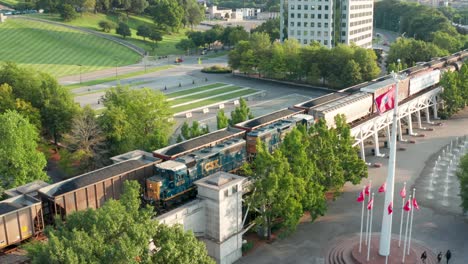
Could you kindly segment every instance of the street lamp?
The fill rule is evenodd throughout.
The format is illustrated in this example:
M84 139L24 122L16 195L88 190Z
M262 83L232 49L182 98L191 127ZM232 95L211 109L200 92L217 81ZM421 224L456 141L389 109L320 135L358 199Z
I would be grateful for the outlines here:
M79 72L80 76L79 74L80 78L80 85L82 82L82 67L81 69L82 65L80 64L76 65L79 66Z

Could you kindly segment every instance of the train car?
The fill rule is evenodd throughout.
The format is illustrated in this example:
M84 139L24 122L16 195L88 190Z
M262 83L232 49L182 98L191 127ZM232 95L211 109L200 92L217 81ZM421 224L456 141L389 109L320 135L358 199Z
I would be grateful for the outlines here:
M286 119L298 114L304 113L304 110L300 109L288 108L289 109L284 109L265 115L256 118L243 122L236 124L235 127L244 130L248 132L252 131L276 122L282 120Z
M108 199L119 199L123 189L123 182L126 180L137 180L143 187L146 179L154 174L154 167L160 160L150 156L151 159L143 159L123 161L79 176L53 184L43 188L39 189L39 195L43 203L44 209L44 216L46 220L52 222L54 215L60 215L63 219L71 212L83 210L90 208L100 208Z
M308 129L314 122L313 116L304 114L297 114L287 119L278 121L267 126L248 132L246 136L247 152L249 160L256 156L257 150L256 148L258 139L265 143L270 152L277 148L287 134L295 127L300 124L306 126Z
M375 104L375 99L381 95L387 92L395 86L395 82L391 76L387 75L383 80L374 83L368 86L361 88L361 92L365 92L372 95L372 104L371 102L372 109L372 113L377 112L377 108ZM408 77L399 82L398 97L399 102L405 100L409 95L409 79Z
M295 108L305 110L306 114L311 108L320 106L321 105L332 101L337 100L350 95L350 93L346 92L337 92L335 93L327 94L299 104L294 105Z
M113 163L114 164L125 161L130 160L156 160L153 156L153 154L152 153L141 150L135 150L120 155L114 156L110 158Z
M229 127L229 128L218 130L214 132L203 135L189 140L157 150L153 151L153 156L161 159L165 161L168 160L173 160L177 158L197 150L202 149L208 147L212 147L219 143L226 141L233 138L244 138L245 131L237 128Z
M0 250L8 246L16 244L34 236L42 232L44 228L44 222L41 201L29 195L23 194L4 200L0 202Z
M4 194L8 196L10 198L21 195L27 194L37 199L39 199L38 192L38 190L49 185L49 184L45 182L40 180L36 180L27 184L14 188L4 191Z
M359 92L350 95L341 99L337 100L331 102L312 109L309 113L313 115L316 119L323 118L326 122L329 127L334 127L335 123L334 121L334 117L339 114L344 114L346 117L346 122L351 123L372 113L373 98L371 94L363 92Z
M238 169L246 160L246 143L244 139L236 138L222 142L212 147L208 147L177 158L176 160L169 160L156 165L156 175L147 179L146 183L147 191L145 198L151 201L161 201L165 202L177 198L181 195L195 190L193 183L195 181L219 171L229 172Z
M409 94L410 96L415 94L425 89L434 85L438 84L440 80L441 72L440 70L432 70L430 67L429 70L420 74L415 75L410 77L409 84Z

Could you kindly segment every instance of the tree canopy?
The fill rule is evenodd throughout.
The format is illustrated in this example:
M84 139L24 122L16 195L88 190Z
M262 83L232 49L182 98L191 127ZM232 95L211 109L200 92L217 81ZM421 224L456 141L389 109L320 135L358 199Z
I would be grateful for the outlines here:
M141 149L149 151L155 150L167 145L173 122L171 121L172 113L164 94L148 89L133 90L128 87L120 86L107 91L103 99L106 109L98 120L104 133L109 150L112 155L120 154L126 152L136 149Z
M251 113L250 109L247 105L247 103L244 98L240 98L239 102L239 106L236 107L231 113L231 119L229 120L229 124L233 125L242 122L253 118L253 114Z
M460 70L461 71L449 72L449 71L444 73L440 81L440 85L443 87L443 91L440 96L443 101L443 107L439 110L442 118L448 118L450 117L468 104L468 64L464 63Z
M457 176L460 182L460 196L462 200L462 202L461 206L464 212L464 213L468 212L468 154L465 154L461 159L459 164L459 168L457 172Z
M0 188L7 189L19 186L37 180L48 181L49 177L45 173L44 169L46 165L45 155L37 150L38 146L39 136L37 129L24 117L15 111L8 110L0 116L0 147Z
M90 209L73 213L68 215L65 223L57 219L56 227L47 227L45 232L48 238L46 243L34 243L26 248L33 263L121 263L181 263L176 260L191 260L195 263L215 263L207 255L204 244L196 239L192 233L183 231L179 226L171 227L160 225L152 218L154 214L150 207L140 208L140 185L135 181L126 181L123 186L124 191L119 201L112 200L108 201L98 210ZM151 239L158 251L150 252L149 247Z

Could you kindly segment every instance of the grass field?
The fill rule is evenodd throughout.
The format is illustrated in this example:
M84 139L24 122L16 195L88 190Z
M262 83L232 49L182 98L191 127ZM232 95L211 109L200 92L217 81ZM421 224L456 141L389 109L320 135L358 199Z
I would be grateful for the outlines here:
M204 92L189 96L173 100L170 104L175 105L186 103L195 100L197 100L212 96L229 92L232 92L236 90L242 89L245 87L235 86L231 86L223 88L222 88L211 91L212 90Z
M227 85L228 84L220 83L216 83L212 84L195 88L181 91L167 94L166 97L169 98L173 98L181 96L188 95L192 93L204 91L223 86Z
M226 95L222 95L205 100L201 101L191 104L181 106L172 108L172 110L176 113L192 109L209 105L228 100L233 99L251 94L252 94L259 91L257 90L251 89L248 89Z
M112 67L132 64L138 62L140 58L138 54L125 47L111 41L88 34L58 26L15 18L0 24L0 62L11 61L15 62L22 66L29 66L38 70L50 73L56 77L75 74L79 74L81 68L81 73L99 70Z
M143 25L153 25L153 21L150 17L130 15L127 22L132 32L132 36L126 38L127 41L144 49L149 52L152 56L156 55L160 56L176 54L183 54L184 52L175 48L175 44L179 42L182 39L186 38L185 34L186 30L182 29L177 33L173 33L169 35L164 35L162 41L158 43L158 46L153 51L149 42L143 40L143 38L136 35L138 26ZM81 27L98 31L102 31L97 24L101 21L109 21L118 24L118 16L114 14L107 14L109 15L98 13L99 14L86 13L71 22L64 22L64 23L79 27ZM34 14L30 16L59 22L63 22L58 14ZM119 36L119 35L115 33L115 30L111 30L110 35Z
M14 7L19 1L17 0L0 0L0 4L2 4L6 6Z

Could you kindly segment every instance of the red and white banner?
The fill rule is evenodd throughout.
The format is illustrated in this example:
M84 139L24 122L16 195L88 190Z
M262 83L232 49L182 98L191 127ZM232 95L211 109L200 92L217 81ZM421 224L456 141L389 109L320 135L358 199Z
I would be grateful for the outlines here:
M369 210L371 210L373 206L373 199L372 197L368 203L367 208Z
M416 198L413 198L413 208L417 209L418 211L420 209L418 204Z
M377 109L381 114L385 112L394 108L395 100L395 85L392 85L392 86L389 91L375 98L375 104L376 102Z
M378 190L379 193L384 193L386 190L386 182L384 182L380 188Z
M404 186L400 192L401 199L402 197L403 199L406 198L406 186Z
M403 207L405 211L410 211L412 206L411 207L411 203L410 199L408 199L404 207Z
M361 191L357 199L355 200L358 202L363 202L365 198L365 196L364 191Z
M388 213L389 215L392 214L393 210L393 204L391 201L388 207Z

